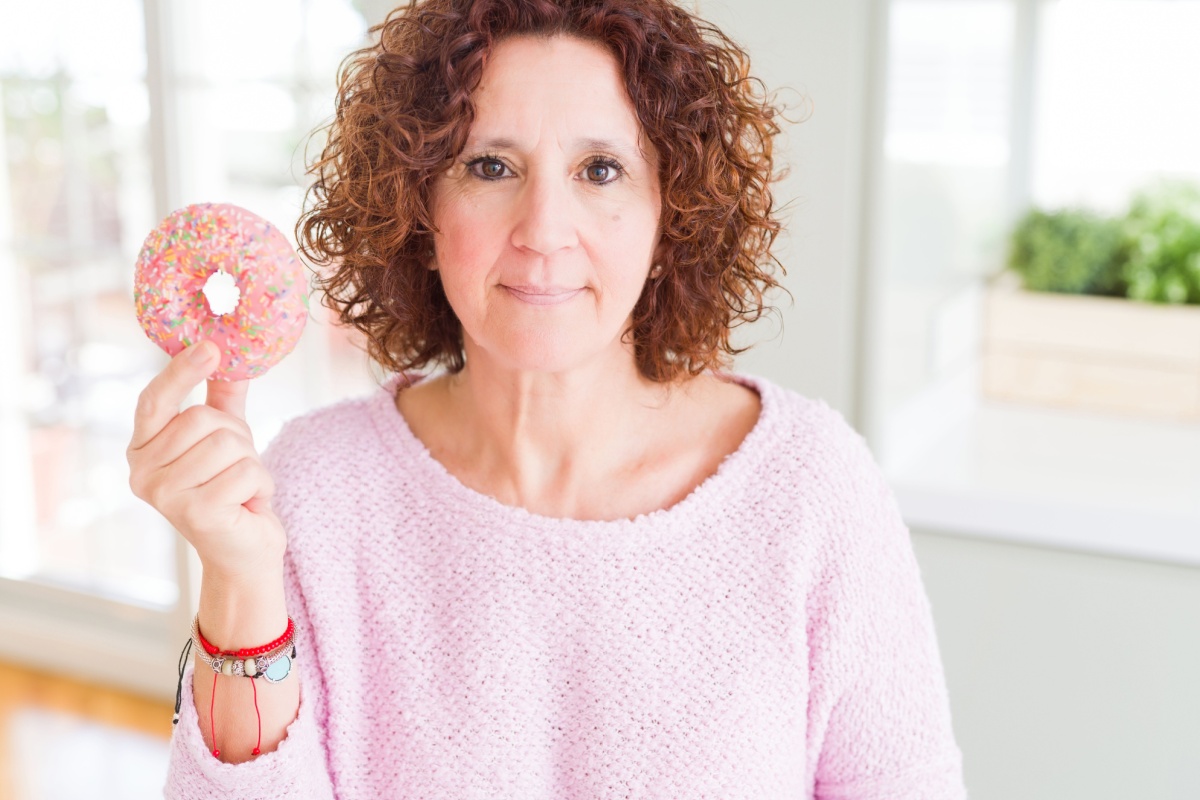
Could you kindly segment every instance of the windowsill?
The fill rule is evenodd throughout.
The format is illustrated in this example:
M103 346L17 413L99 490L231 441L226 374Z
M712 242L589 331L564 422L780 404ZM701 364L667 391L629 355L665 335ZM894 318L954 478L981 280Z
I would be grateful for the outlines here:
M891 419L892 430L928 431L932 421L940 418L941 431L932 436L909 432L905 456L880 459L909 528L1173 563L1200 566L1200 423L1003 403L970 397L975 373L969 369L954 388L932 392Z
M131 604L123 598L108 598L82 591L72 591L31 580L17 580L0 575L0 659L152 697L167 700L173 699L181 647L186 643L190 615L184 620L179 611L164 612Z

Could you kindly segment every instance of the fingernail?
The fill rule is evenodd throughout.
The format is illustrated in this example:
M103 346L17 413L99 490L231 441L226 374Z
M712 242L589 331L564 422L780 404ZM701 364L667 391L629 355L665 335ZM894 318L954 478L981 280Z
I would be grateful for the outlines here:
M208 360L212 348L205 347L206 342L203 341L196 344L188 355L188 359L193 363L197 364L201 364Z

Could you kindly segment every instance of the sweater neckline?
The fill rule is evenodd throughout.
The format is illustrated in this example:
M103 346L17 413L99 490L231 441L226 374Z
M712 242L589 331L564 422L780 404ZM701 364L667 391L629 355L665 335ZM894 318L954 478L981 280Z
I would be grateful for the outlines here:
M494 519L545 529L570 529L582 531L617 531L643 527L670 527L682 521L702 519L740 495L740 486L753 471L754 464L767 449L769 430L775 423L779 402L774 385L763 377L746 373L722 372L722 376L753 389L761 397L758 419L736 449L725 456L716 469L681 500L668 507L640 513L634 517L609 520L588 520L565 517L553 517L533 512L521 506L508 505L463 483L439 462L411 429L395 403L397 392L421 382L429 375L401 372L386 376L369 403L371 414L383 441L403 470L419 472L426 487L456 502L461 509L476 510Z

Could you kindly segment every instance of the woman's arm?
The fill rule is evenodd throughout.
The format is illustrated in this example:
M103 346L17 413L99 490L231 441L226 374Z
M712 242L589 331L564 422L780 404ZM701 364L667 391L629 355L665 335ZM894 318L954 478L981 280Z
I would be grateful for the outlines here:
M962 774L962 757L952 730L949 700L931 610L908 531L893 493L863 438L842 419L843 444L835 447L831 475L845 496L825 555L823 575L809 599L810 620L819 620L811 634L812 701L809 720L820 750L814 777L817 800L962 800L967 796Z
M215 586L206 597L202 588L200 625L206 639L223 648L221 625L229 625L234 647L239 645L238 624L256 645L276 638L283 629L276 614L282 614L284 627L289 613L295 624L297 658L288 677L276 686L258 679L258 699L263 718L262 754L245 759L258 738L253 695L247 678L218 677L216 709L216 733L221 759L212 756L207 716L213 671L198 661L187 666L182 689L180 716L171 740L170 759L164 797L184 800L222 796L279 800L298 798L321 800L334 797L326 747L327 713L324 676L316 660L306 602L289 553L284 556L282 606L266 592L243 594ZM237 694L228 687L237 681L242 691ZM207 625L215 625L211 637Z
M180 710L171 741L164 798L184 800L213 797L325 800L335 797L327 741L328 719L325 676L318 660L306 584L319 585L319 580L302 580L296 565L297 548L304 548L304 529L290 520L297 483L292 471L298 457L291 446L298 436L289 420L262 453L261 460L276 488L272 504L285 538L281 562L266 565L260 570L243 570L244 580L219 580L227 572L205 568L198 612L201 631L207 640L223 649L264 644L280 636L289 615L294 623L296 657L287 678L275 686L263 680L224 676L217 678L216 702L212 703L213 672L198 659L186 665L180 692ZM259 738L254 706L256 689L263 723L261 755L247 757ZM210 702L216 717L216 743L222 757L214 757L209 721Z

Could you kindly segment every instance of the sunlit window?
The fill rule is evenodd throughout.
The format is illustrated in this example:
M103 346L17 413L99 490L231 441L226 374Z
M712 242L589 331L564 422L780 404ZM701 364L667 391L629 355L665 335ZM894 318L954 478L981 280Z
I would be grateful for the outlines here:
M1080 204L1108 211L1123 212L1132 193L1156 177L1200 179L1200 50L1200 3L1195 0L1058 0L1046 3L1041 12L1033 133L1032 201L1050 207Z
M1047 208L1082 205L1104 212L1124 212L1134 192L1160 177L1200 179L1200 109L1194 101L1200 57L1194 38L1200 29L1200 1L1186 0L892 0L888 7L888 49L873 273L880 299L875 345L879 352L874 417L883 419L969 369L979 359L980 280L1003 269L1014 217L1031 204Z
M171 603L173 581L172 540L159 532L147 510L130 504L123 454L137 377L153 366L155 353L137 345L140 331L129 309L129 260L153 214L142 4L128 0L108 3L54 2L6 5L0 32L0 95L3 105L3 135L0 139L0 226L6 289L0 302L6 335L0 353L0 374L4 374L4 481L0 503L0 568L6 577L40 576L47 581L85 586L101 594L123 589L148 602Z
M1011 84L1014 65L1015 6L1008 0L897 0L890 5L882 161L880 171L879 227L876 272L882 300L879 343L882 369L877 400L885 409L895 408L974 355L971 341L964 337L937 337L935 327L939 308L948 296L992 268L1001 251L1010 187Z
M882 96L869 201L866 413L882 459L912 523L923 527L1172 559L1194 559L1190 535L1176 540L1173 531L1195 530L1194 447L1193 334L1171 335L1171 320L1195 320L1196 306L1161 308L1123 296L1086 297L1013 285L1008 256L1014 228L1033 205L1048 212L1083 207L1106 217L1123 218L1136 194L1163 179L1200 181L1200 109L1195 102L1200 72L1200 0L891 0L887 5L887 58L880 71ZM1098 508L1132 510L1156 521L1143 532L1116 515L1100 524L1070 525L1071 516ZM1022 314L994 314L999 302L1011 299ZM1139 314L1129 328L1116 327L1126 311ZM1068 258L1056 255L1055 267L1070 270Z
M143 239L166 211L192 202L235 202L265 217L289 234L301 209L306 134L332 115L337 64L364 39L364 12L348 0L277 0L258 2L160 2L162 61L148 57L144 4L135 0L6 3L0 11L0 322L0 477L0 577L59 586L165 610L178 601L176 538L158 512L131 495L125 458L137 395L168 360L138 326L133 307L133 266ZM344 333L328 325L317 302L299 354L251 386L248 413L261 449L286 419L334 396L358 392L370 377ZM363 382L331 380L337 367ZM154 109L151 87L163 86L161 108Z

